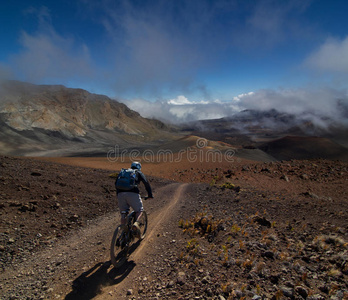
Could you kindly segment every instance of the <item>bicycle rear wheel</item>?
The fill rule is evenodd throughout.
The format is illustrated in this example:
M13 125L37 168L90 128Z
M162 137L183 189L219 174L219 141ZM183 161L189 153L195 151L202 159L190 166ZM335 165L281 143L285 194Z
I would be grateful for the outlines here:
M128 251L129 248L127 235L125 234L121 228L120 224L115 230L112 239L110 250L110 255L111 261L115 268L122 266L127 259Z

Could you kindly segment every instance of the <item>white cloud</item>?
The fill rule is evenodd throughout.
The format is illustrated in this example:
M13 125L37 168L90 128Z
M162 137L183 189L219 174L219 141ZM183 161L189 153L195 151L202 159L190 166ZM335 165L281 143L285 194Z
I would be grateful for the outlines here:
M183 105L200 104L209 104L209 101L189 101L185 96L181 95L178 96L178 97L167 101L168 104L177 105ZM218 101L220 100L216 100L213 102Z
M243 97L239 104L239 105L249 109L265 110L276 109L284 112L298 114L307 111L312 112L316 111L322 114L331 114L337 100L344 97L344 91L340 91L322 88L323 89L288 89L270 90L264 89Z
M335 72L339 72L348 73L348 35L344 40L333 39L329 39L316 51L311 54L307 59L305 63L312 68L324 71Z
M194 106L186 107L175 105L176 106L171 106L169 109L169 111L173 116L179 120L187 120L194 119L195 112L195 108Z
M177 98L169 100L168 103L168 104L179 105L191 104L191 102L184 96L181 95L177 97Z
M241 101L243 97L246 97L251 96L255 93L254 92L250 92L248 93L244 93L234 97L233 96L233 100L239 102L237 101Z
M288 1L266 0L262 0L260 1L255 1L253 5L250 6L250 15L247 16L245 26L241 26L243 34L238 35L239 43L247 47L252 47L261 51L266 48L277 46L286 39L298 38L302 39L301 35L305 35L308 30L308 26L301 21L301 17L303 13L310 6L310 1L296 0Z
M22 80L41 83L47 81L64 84L70 81L91 78L94 73L92 70L92 62L89 49L85 44L78 44L73 37L65 37L59 34L54 28L51 23L51 18L48 9L44 7L39 10L33 9L29 12L36 15L39 21L37 30L32 33L26 31L22 31L19 40L22 49L17 53L12 54L9 59L11 67L13 73L17 75L16 77Z
M347 124L347 116L346 116L348 105L348 98L347 89L337 90L339 89L325 88L317 88L315 89L303 88L297 89L260 90L248 96L243 97L241 101L237 103L241 108L245 109L266 110L275 109L281 112L292 114L310 119L319 126L324 126L323 118L329 118L332 120ZM329 119L327 122L331 122Z
M48 79L57 79L57 82L68 77L72 78L91 73L91 70L89 64L89 55L87 47L83 46L75 54L71 54L73 46L73 41L61 37L53 33L50 35L42 35L44 34L33 35L23 32L21 39L21 43L24 49L22 52L12 57L17 72L21 73L28 81L36 81Z

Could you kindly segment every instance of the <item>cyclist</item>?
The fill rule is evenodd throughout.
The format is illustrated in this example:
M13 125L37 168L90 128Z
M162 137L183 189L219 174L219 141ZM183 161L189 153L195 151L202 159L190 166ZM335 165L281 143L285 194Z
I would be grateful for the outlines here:
M119 207L121 215L121 224L124 230L126 228L125 223L126 225L126 218L128 214L131 206L134 211L135 211L136 215L136 220L132 228L135 236L140 240L140 229L138 220L139 220L144 209L143 206L142 200L139 193L140 193L138 186L142 181L145 186L148 196L147 198L153 198L152 191L151 187L145 176L141 171L141 164L138 162L132 162L131 169L136 170L135 187L128 191L125 191L118 188L116 189ZM117 185L117 179L116 181L116 187Z

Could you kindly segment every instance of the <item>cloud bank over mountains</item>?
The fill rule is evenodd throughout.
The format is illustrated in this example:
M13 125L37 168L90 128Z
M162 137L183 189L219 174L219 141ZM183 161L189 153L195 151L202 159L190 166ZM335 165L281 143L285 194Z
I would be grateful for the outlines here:
M221 101L217 100L209 101L191 101L183 95L181 95L174 99L166 100L159 100L152 102L141 99L126 100L123 102L133 109L141 113L144 117L155 118L172 122L177 123L206 119L214 119L231 116L245 109L265 111L275 109L280 112L297 115L303 118L307 118L311 120L317 125L321 127L327 127L332 120L348 126L348 94L347 90L342 90L327 88L319 89L297 89L261 90L240 95L234 98L230 101Z

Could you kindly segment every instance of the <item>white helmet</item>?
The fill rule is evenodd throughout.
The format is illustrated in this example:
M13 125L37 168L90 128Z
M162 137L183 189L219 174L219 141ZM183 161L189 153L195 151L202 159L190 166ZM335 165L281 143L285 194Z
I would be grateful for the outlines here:
M140 172L141 168L141 164L138 162L133 162L131 165L131 169L138 169Z

